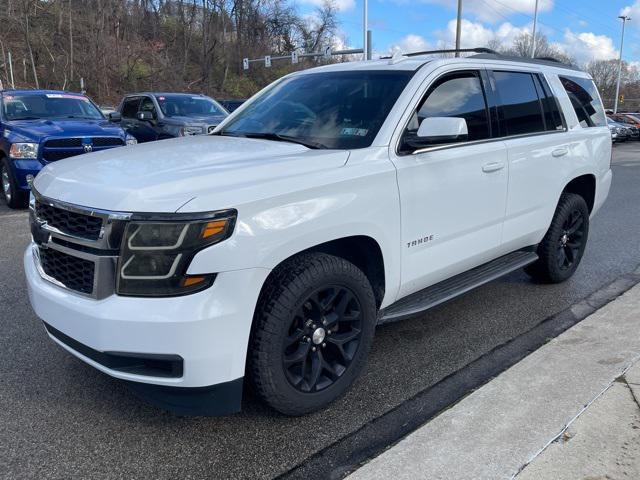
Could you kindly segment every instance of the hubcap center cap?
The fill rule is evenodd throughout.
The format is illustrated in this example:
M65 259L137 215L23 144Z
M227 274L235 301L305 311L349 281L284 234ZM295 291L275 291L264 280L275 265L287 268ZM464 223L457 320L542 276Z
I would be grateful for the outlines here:
M563 246L566 245L569 239L568 235L565 233L561 238L561 243Z
M312 339L313 343L317 345L322 343L325 339L326 333L324 328L320 327L315 330L312 335Z

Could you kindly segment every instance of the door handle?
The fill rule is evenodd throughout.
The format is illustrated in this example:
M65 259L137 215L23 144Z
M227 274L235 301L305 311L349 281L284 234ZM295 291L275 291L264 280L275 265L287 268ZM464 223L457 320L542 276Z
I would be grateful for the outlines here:
M504 162L492 162L490 163L484 164L482 167L482 171L486 173L488 173L500 170L505 166Z
M559 148L555 150L553 150L552 155L554 157L560 157L568 154L568 149L566 148Z

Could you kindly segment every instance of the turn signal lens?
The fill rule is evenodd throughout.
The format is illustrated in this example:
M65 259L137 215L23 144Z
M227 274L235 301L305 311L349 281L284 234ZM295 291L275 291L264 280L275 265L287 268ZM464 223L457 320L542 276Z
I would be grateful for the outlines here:
M202 238L208 238L223 232L228 222L227 218L222 220L219 220L208 222L204 227L202 234Z
M189 287L201 284L207 281L207 277L203 276L191 276L183 278L182 282L182 287Z

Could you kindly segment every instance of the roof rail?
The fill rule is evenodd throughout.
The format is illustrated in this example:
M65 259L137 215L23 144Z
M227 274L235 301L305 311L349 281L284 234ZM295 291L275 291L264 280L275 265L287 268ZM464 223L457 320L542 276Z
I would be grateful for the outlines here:
M526 63L541 65L553 66L578 71L582 71L580 68L563 62L555 58L549 57L538 57L534 58L513 56L509 55L504 55L497 53L483 53L481 54L473 55L469 58L480 59L490 59L504 61Z
M433 50L404 53L400 54L401 56L408 57L418 56L425 55L433 54L456 53L480 53L500 55L497 52L489 48L481 47L476 48L458 49L447 49ZM379 59L389 59L393 58L393 56L383 56Z

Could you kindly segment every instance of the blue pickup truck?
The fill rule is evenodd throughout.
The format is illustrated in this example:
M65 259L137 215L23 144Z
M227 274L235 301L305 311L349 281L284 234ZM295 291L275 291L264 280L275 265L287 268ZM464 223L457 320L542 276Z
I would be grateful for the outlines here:
M0 92L0 190L10 208L23 208L28 204L29 183L46 164L76 155L136 143L135 138L127 134L120 126L110 122L90 99L83 94L49 90L5 90ZM111 121L120 121L119 114L115 113Z

